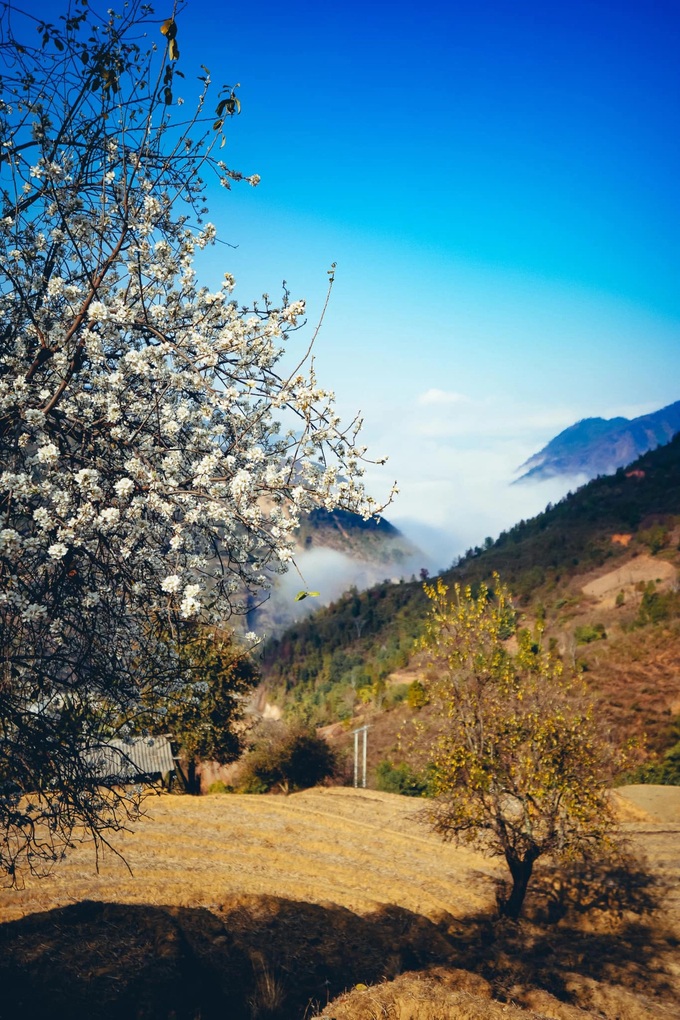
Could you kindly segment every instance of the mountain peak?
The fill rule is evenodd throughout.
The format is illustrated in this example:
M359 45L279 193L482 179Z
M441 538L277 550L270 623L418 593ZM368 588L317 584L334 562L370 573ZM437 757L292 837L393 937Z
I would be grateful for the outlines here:
M680 429L680 400L657 411L632 419L621 417L606 419L600 417L586 418L570 426L555 437L540 451L527 460L518 470L522 473L517 482L537 481L560 476L584 476L588 478L614 473L618 468L626 466L644 453L668 443Z

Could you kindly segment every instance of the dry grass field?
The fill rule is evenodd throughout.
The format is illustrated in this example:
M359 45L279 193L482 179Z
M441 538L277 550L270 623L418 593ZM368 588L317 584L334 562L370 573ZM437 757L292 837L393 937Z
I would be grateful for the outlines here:
M109 854L95 873L91 850L79 847L47 879L28 879L24 888L0 892L0 1017L126 1017L183 1020L299 1020L324 1017L336 1020L447 1020L451 1018L605 1017L611 1020L676 1019L680 1014L680 789L636 788L618 801L632 850L646 855L647 864L567 873L546 869L538 875L525 920L517 925L493 920L497 889L504 872L500 862L440 843L417 818L419 801L371 791L330 788L283 796L150 797L147 818L118 844L131 869Z

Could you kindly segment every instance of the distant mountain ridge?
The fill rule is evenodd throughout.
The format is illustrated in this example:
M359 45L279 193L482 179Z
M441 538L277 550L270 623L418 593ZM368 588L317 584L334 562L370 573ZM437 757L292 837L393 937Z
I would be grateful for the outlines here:
M363 558L371 558L373 544L400 543L406 548L406 541L397 528L382 517L372 517L365 520L359 515L340 509L330 511L322 508L317 508L304 517L301 521L297 537L298 545L307 548L317 544L347 552L353 552Z
M248 616L248 628L269 635L279 633L298 619L339 597L349 589L365 590L385 579L396 580L418 574L422 569L429 570L434 566L428 556L419 549L398 529L383 517L374 517L364 520L360 515L340 509L329 511L319 507L302 518L296 535L295 564L296 569L278 579L268 599ZM300 588L318 590L318 596L300 601L295 600L295 594Z
M518 470L523 472L516 482L538 481L559 476L584 476L589 479L614 473L618 468L627 466L644 453L666 444L680 431L680 400L664 408L631 420L621 417L610 419L586 418L569 427L554 438L539 452L527 460Z

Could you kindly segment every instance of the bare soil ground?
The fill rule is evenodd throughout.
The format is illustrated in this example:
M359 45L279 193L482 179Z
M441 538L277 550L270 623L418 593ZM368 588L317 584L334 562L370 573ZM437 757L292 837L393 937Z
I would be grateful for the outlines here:
M640 582L653 582L659 585L659 590L664 590L677 580L677 571L674 565L661 559L647 555L638 555L620 566L599 576L585 584L582 589L585 594L596 597L603 607L613 608L615 604L616 597L621 591L630 596Z
M486 1017L604 1017L622 1020L677 1018L680 995L680 792L619 794L623 824L634 850L646 854L648 864L566 870L545 869L537 875L525 921L517 925L493 921L497 890L504 873L499 861L441 843L418 819L419 801L371 791L329 788L282 797L224 796L152 798L148 803L149 817L119 843L133 874L115 856L107 855L96 874L90 848L77 848L48 879L27 879L24 889L0 890L0 1017L128 1017L185 1020L304 1020L315 1016L347 1020L441 1020Z

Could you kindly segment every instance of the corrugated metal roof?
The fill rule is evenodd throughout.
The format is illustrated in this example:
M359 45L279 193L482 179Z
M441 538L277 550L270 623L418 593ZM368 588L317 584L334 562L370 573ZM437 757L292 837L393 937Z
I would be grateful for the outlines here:
M98 779L110 781L130 781L140 777L159 774L163 775L175 769L175 763L169 738L163 737L136 737L127 739L113 738L87 752L86 758Z

